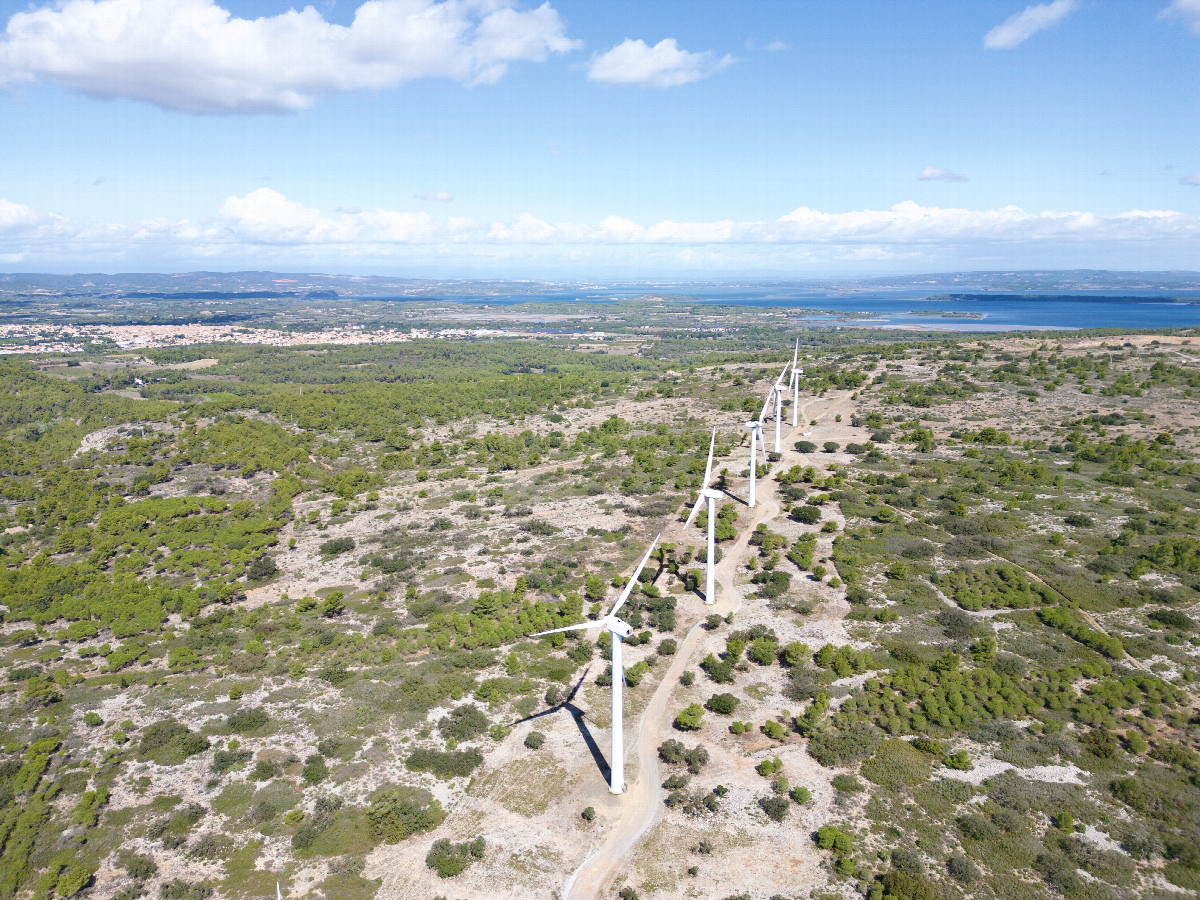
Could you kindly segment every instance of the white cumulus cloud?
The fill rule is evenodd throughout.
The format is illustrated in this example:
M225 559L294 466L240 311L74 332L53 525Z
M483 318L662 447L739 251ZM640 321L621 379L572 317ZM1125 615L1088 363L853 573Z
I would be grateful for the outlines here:
M1175 0L1170 5L1162 10L1158 15L1158 19L1180 19L1193 33L1200 34L1200 0Z
M414 195L414 199L425 201L443 202L446 203L453 201L453 196L449 191L443 190L425 191L418 192Z
M940 181L958 183L969 181L967 176L955 172L951 170L925 166L917 176L918 180L925 181Z
M691 52L681 49L674 38L666 38L652 47L640 39L628 39L592 59L588 71L588 80L608 84L664 88L682 85L699 80L732 63L732 57L727 55L718 59L710 52Z
M1194 174L1192 175L1185 176L1180 179L1180 184L1188 186L1200 186L1200 174Z
M319 98L353 90L384 88L419 78L445 78L468 84L496 82L514 61L540 61L579 46L565 35L565 24L548 2L534 9L520 9L507 0L368 0L359 6L349 27L330 23L312 6L258 19L238 18L212 0L62 0L54 5L12 15L0 40L0 85L39 80L54 82L96 97L140 100L167 109L201 113L284 112L308 108Z
M984 45L990 49L1012 49L1034 35L1059 23L1078 7L1077 0L1052 0L1052 2L1028 6L988 32L984 39Z

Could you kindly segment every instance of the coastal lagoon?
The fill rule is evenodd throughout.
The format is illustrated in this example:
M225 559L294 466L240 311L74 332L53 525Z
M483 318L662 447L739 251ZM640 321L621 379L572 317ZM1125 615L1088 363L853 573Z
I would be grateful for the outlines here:
M435 296L369 297L373 299L433 300L492 305L511 305L523 303L619 303L639 300L710 306L793 308L798 323L967 331L1052 330L1095 328L1144 329L1180 328L1200 325L1200 291L1163 289L1014 292L951 292L913 289L823 291L774 285L704 287L676 284L639 284L607 287L534 289L492 293L448 292Z

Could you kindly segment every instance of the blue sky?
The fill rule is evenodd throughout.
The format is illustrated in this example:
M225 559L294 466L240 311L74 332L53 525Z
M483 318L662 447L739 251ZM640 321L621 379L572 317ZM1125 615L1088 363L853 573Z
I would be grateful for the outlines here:
M1200 269L1200 0L1055 0L1024 2L585 2L509 3L504 0L323 0L301 9L276 0L0 0L0 271L167 271L259 268L444 277L788 277L1026 268Z

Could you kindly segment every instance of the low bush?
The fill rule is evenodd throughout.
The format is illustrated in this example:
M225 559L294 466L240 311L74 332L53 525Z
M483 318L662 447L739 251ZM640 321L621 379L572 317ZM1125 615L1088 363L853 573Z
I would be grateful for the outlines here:
M474 751L440 751L425 749L418 749L408 756L405 765L409 770L430 772L440 779L447 779L455 777L466 777L483 763L482 755Z
M704 709L697 703L693 703L681 711L676 717L674 721L674 727L682 731L698 730L702 727Z
M856 793L864 790L864 786L855 776L847 774L840 774L833 777L831 784L833 788L842 793Z
M759 806L768 817L774 821L781 822L786 816L789 809L789 804L786 798L779 796L767 796L759 799L757 802Z
M478 837L473 840L459 843L453 843L446 839L440 839L434 842L426 857L426 865L435 871L440 878L447 878L457 876L467 869L470 865L484 857L486 846L483 837Z
M438 727L439 731L447 738L462 742L471 740L487 731L489 722L485 714L477 707L471 704L465 704L456 708L440 720Z
M229 716L226 723L228 729L232 732L239 734L245 734L263 729L270 722L270 718L266 711L258 707L253 707L238 710Z
M195 733L177 721L168 719L150 725L143 729L139 747L139 755L144 759L150 759L162 766L179 765L188 758L209 749L210 744L207 738Z
M378 840L393 844L414 834L430 831L440 825L446 816L440 805L427 791L406 785L387 785L375 791L367 810L367 817L372 834Z
M712 712L722 715L732 715L739 705L739 699L734 695L727 693L719 693L711 696L705 705Z
M808 753L823 766L832 767L844 766L871 756L877 751L881 742L881 735L878 729L866 723L857 723L845 728L833 729L822 732L811 738L808 745Z

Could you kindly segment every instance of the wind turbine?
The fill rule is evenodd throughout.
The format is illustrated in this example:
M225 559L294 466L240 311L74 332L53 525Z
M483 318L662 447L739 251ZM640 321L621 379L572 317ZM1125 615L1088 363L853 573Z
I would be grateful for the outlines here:
M282 897L280 884L277 880L277 900L282 900Z
M530 636L535 637L556 633L602 627L607 629L612 636L612 713L610 775L610 793L617 794L624 793L623 750L623 695L624 675L622 655L622 639L631 636L633 631L629 625L617 617L617 613L627 600L636 585L641 572L657 545L661 533L654 540L629 580L616 603L608 615L599 620L572 625L536 633Z
M748 503L749 508L755 508L756 457L756 452L762 440L761 416L744 424L750 431L750 461ZM766 456L765 446L761 446L764 463L767 461Z
M798 402L799 380L803 373L803 369L797 367L798 357L798 339L797 337L792 365L791 379L793 394L792 427L798 426L798 414L799 406Z
M773 401L775 410L775 435L774 452L778 455L781 451L780 443L781 439L782 382L789 366L786 362L784 367L769 393L759 417L760 424L765 416L768 409Z
M704 479L698 498L685 523L685 530L697 515L702 502L707 501L707 552L705 594L705 604L715 604L715 565L714 561L715 539L716 501L722 497L722 492L708 487L711 473L716 431L714 427L711 439Z

